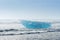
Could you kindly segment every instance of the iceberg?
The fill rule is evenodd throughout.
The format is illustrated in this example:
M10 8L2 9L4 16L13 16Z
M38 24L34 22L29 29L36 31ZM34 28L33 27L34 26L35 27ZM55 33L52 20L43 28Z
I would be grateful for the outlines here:
M31 29L37 29L46 28L50 28L51 27L51 23L47 22L40 22L34 21L22 20L21 22L24 26L25 27Z

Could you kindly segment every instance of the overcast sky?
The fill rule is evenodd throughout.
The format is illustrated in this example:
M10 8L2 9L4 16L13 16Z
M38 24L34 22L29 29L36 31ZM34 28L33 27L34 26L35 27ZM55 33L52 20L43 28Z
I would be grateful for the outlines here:
M0 19L60 19L60 0L0 0Z

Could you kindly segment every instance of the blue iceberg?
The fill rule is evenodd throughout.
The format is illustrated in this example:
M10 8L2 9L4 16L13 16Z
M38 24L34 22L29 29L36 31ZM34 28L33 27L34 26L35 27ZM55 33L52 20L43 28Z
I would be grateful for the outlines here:
M22 20L21 22L24 26L25 27L31 29L38 29L43 28L47 28L51 27L51 23L47 22L40 22L34 21Z

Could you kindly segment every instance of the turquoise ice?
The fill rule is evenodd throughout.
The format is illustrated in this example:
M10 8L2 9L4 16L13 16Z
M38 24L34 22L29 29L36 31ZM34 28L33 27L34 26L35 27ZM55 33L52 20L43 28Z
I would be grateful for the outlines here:
M51 27L51 23L47 22L40 22L32 21L22 20L21 22L24 26L24 27L32 29L38 29L43 28L47 28Z

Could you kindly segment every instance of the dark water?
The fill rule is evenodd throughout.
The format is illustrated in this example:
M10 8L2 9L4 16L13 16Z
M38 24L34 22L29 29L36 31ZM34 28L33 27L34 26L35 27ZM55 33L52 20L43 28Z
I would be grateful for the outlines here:
M10 36L17 35L24 35L35 34L39 34L51 32L60 32L60 29L49 29L37 30L25 30L13 29L3 29L5 30L0 30L0 36L5 36L12 35Z
M0 36L5 36L12 35L10 36L17 35L22 35L33 34L38 34L42 32L38 31L40 32L36 31L30 30L24 30L12 29L3 29L5 30L0 30L0 34L1 32L2 34L1 33ZM15 34L15 32L16 32L16 33ZM5 34L6 33L8 34Z
M4 37L6 40L10 40L11 39L12 40L13 37L13 40L60 40L60 30L59 29L54 30L54 29L51 29L49 30L47 29L48 31L43 30L42 32L41 30L19 30L19 29L4 29L4 30L0 30L0 38L1 38L1 35L3 39L3 36L6 36ZM16 35L16 37L13 36ZM18 35L18 36L17 35ZM11 36L11 37L10 37ZM6 38L5 37L6 37ZM7 38L7 39L6 38Z

